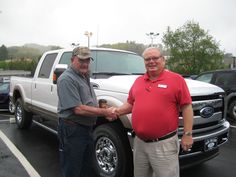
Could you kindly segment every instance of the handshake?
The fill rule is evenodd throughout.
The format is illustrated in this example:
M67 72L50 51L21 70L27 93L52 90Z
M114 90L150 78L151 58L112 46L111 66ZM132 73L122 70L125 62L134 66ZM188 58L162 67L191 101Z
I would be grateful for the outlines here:
M104 113L104 117L105 116L107 120L112 121L116 120L119 116L119 108L112 107L108 107L107 101L104 99L100 99L99 102L99 107L101 108L105 108L103 109Z
M105 114L103 115L105 115L107 120L112 121L113 121L119 118L119 108L114 107L111 107L104 109L105 110Z

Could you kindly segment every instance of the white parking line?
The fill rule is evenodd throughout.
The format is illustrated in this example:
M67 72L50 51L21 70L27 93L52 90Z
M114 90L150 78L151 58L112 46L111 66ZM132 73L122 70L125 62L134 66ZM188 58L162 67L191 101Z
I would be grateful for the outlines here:
M0 129L0 137L3 141L8 147L15 156L16 157L17 157L20 162L26 170L28 174L32 177L40 177L40 175L38 173L27 160L23 155L15 146L6 136Z

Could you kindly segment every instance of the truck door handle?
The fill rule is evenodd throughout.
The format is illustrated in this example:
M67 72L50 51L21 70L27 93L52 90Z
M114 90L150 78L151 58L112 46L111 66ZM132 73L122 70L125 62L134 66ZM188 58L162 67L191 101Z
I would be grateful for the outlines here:
M94 83L92 83L93 88L99 88L99 85Z

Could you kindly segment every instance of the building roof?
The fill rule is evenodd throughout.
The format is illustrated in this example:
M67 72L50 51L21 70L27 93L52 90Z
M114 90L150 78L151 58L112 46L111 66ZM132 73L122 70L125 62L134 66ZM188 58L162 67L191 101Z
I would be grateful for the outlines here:
M31 71L17 70L0 70L0 76L27 76L31 75Z

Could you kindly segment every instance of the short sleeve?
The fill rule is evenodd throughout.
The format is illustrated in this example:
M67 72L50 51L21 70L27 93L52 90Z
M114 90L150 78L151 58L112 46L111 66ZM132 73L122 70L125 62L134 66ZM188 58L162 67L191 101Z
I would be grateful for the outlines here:
M192 102L192 101L188 87L184 79L182 78L180 78L179 95L178 93L179 97L178 95L179 103L180 107L181 107L187 104L191 104Z
M129 91L128 95L127 102L132 105L134 104L134 100L133 89L133 85Z

